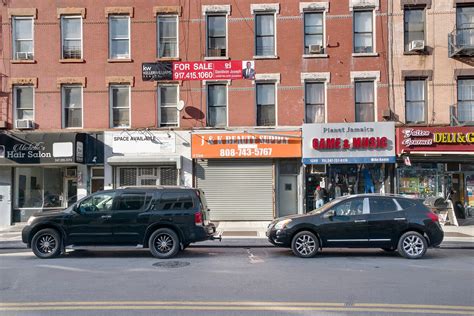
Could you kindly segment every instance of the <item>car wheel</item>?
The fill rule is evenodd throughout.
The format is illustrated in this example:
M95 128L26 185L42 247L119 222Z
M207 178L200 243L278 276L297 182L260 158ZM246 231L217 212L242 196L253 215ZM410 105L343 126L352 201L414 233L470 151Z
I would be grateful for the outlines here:
M154 256L161 259L166 259L170 258L174 256L178 253L180 248L178 235L172 230L167 228L162 228L157 230L150 236L149 243L150 251L152 254Z
M399 240L398 247L398 252L403 256L409 259L417 259L423 257L427 250L427 242L425 238L417 232L411 231L402 235Z
M291 245L292 250L295 255L302 258L309 258L314 256L318 252L319 248L319 243L317 237L311 232L307 231L303 231L298 233L293 237Z
M386 252L393 252L397 250L393 248L392 248L380 248Z
M44 259L52 258L56 257L60 254L61 250L61 237L59 233L55 229L51 229L43 229L37 232L33 237L31 245L33 253L39 258Z

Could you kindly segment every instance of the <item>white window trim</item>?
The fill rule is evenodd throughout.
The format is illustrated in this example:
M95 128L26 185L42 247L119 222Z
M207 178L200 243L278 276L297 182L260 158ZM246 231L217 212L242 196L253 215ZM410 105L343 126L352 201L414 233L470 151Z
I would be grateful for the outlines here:
M228 24L229 18L229 12L217 12L214 11L210 12L206 12L205 16L206 30L206 41L205 50L206 48L204 60L216 60L229 59L229 49L228 51L229 44L228 46L229 40L229 22ZM225 56L207 56L208 54L208 17L211 16L222 16L225 15L226 23L226 52Z
M353 84L354 88L354 96L355 96L355 83L357 81L368 81L372 80L374 84L374 122L378 122L378 84L380 81L380 71L354 71L350 73L351 83ZM355 108L355 97L354 98L354 110Z
M161 87L167 86L170 87L176 87L177 91L176 105L177 105L180 99L180 88L179 84L174 84L171 83L167 84L159 84L157 89L158 101L158 116L157 127L160 128L171 128L180 127L180 110L179 112L176 106L177 118L177 125L175 126L162 126L161 123L162 123L161 118Z
M179 50L179 18L177 14L157 14L156 19L156 38L157 42L156 49L156 58L161 59L173 58L177 59L180 55ZM168 57L164 57L166 56L160 57L159 54L159 18L162 17L174 17L176 20L176 48L176 56Z
M328 123L328 111L327 88L328 84L330 81L331 73L329 72L313 72L309 73L301 73L300 78L301 78L301 82L304 87L304 95L305 119L306 117L306 83L324 83L324 119L324 123Z
M374 57L378 56L376 41L377 41L376 32L376 17L375 10L373 7L369 6L370 7L357 7L357 9L354 9L354 12L359 11L371 11L372 13L372 42L373 48L372 52L366 53L354 53L354 47L355 43L353 43L352 52L352 56L355 57ZM353 32L352 37L354 40L355 31L354 26L354 22L353 20L352 32ZM354 16L353 14L353 18L354 20Z
M251 12L254 16L254 54L253 59L276 59L278 55L278 45L277 41L278 35L277 21L276 16L280 11L280 3L275 3L273 4L251 4ZM260 14L273 14L274 18L274 55L256 55L256 47L257 45L256 40L257 36L256 31L256 16Z
M61 85L61 100L62 116L61 114L62 120L62 128L65 129L74 129L83 128L84 124L84 109L83 90L83 86L81 85L75 84L77 85L71 84L63 84L65 85ZM67 88L72 88L70 87L80 88L81 90L81 126L75 127L66 127L65 120L65 109L66 111L65 102L65 96L64 89Z
M34 40L35 34L34 30L35 32L34 22L35 18L32 16L12 16L12 37L12 60L21 60L17 58L16 57L16 53L17 54L15 42L16 42L15 31L16 25L15 21L18 20L31 20L32 28L32 39L31 37L32 45L32 49L33 61L35 57L35 38Z
M119 129L130 128L132 125L132 115L131 106L132 108L131 99L131 85L129 84L111 84L109 87L109 102L110 116L109 120L110 128ZM116 87L128 87L129 91L129 122L128 126L113 126L113 99L112 89ZM115 109L119 109L124 107L119 107Z
M16 121L18 120L17 110L18 112L17 97L17 89L23 87L31 87L33 90L33 102L32 107L33 115L31 119L34 123L35 119L35 87L32 85L17 85L13 86L13 94L14 114L14 127L18 129Z
M277 127L279 126L278 121L279 123L278 116L278 87L280 83L280 75L279 73L277 74L256 74L255 77L255 126L258 127ZM266 84L274 84L275 94L275 125L273 126L261 126L257 125L257 106L258 102L257 91L257 84L261 84L259 83Z
M108 58L114 60L124 60L131 59L132 54L131 49L131 24L130 15L124 15L112 14L108 16L109 46L109 51ZM112 20L118 17L122 17L120 18L126 17L128 21L128 45L129 53L127 57L113 57L112 54L112 46L111 25L111 20Z
M303 53L302 58L326 58L329 56L326 50L327 46L326 35L326 15L329 8L329 3L324 1L323 5L319 6L320 3L300 3L300 11L303 16ZM322 45L324 49L324 54L305 54L305 30L304 32L305 25L305 21L304 21L306 13L323 13L323 38Z
M226 126L214 127L217 128L224 128L229 127L229 88L231 81L232 80L222 80L220 81L206 81L202 83L206 85L206 126L207 126L209 114L209 103L208 105L209 100L208 93L208 89L209 85L225 85L226 87Z
M81 55L80 59L83 59L83 17L80 15L61 15L61 21L60 19L61 25L61 30L60 34L61 38L61 59L64 59L64 54L63 56L64 50L64 41L65 39L63 29L63 20L66 19L75 19L79 18L80 20L80 31L81 51Z

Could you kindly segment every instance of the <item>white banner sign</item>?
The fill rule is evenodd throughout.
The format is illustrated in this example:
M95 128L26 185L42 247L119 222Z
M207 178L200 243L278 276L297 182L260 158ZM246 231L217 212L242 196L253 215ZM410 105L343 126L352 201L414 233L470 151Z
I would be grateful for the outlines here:
M176 150L176 139L174 133L143 131L123 131L125 132L115 133L112 138L112 152L118 154L134 154L138 155L142 154L159 153L174 153Z

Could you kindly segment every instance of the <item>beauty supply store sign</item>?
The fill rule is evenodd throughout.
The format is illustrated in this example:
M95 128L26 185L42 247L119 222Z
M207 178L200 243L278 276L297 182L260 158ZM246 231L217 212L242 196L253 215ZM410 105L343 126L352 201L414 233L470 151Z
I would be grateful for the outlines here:
M369 122L367 123L345 123L323 124L303 124L303 164L333 164L368 163L395 163L395 126L393 122Z
M192 159L202 158L204 159L211 158L301 158L301 132L297 131L282 131L280 132L265 132L231 133L201 133L192 135Z
M474 127L407 127L403 128L397 128L397 154L408 154L411 152L442 152L446 153L451 152L469 152L474 153Z

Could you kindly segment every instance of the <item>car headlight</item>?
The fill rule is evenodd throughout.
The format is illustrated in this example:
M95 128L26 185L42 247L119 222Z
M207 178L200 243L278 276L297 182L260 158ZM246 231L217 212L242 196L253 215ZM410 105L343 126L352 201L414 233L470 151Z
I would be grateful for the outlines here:
M27 222L27 225L33 224L31 223L35 220L35 216L30 216Z
M278 230L278 229L282 229L286 227L292 220L290 219L287 219L280 221L275 224L274 228Z

